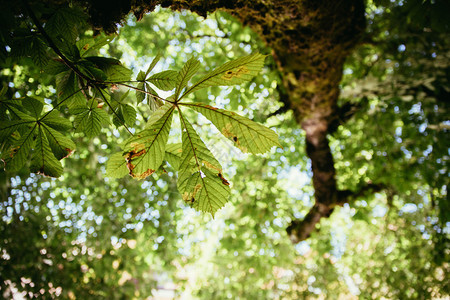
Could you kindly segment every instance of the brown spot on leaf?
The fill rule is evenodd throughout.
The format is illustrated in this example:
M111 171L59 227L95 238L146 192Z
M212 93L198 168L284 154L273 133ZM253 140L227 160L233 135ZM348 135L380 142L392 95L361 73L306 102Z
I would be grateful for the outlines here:
M230 80L234 77L241 77L242 73L243 74L249 73L249 71L247 67L245 66L241 66L236 69L227 71L226 70L225 74L221 77L226 80Z
M199 190L200 191L202 187L202 186L201 184L197 184L194 188L194 190L192 196L193 197L195 197Z
M136 157L137 157L141 156L147 152L145 151L147 150L143 149L138 152L133 151L129 152L127 159L127 160L131 160L135 158Z
M207 168L216 170L220 172L222 170L219 167L215 166L212 164L206 161L202 161L202 162Z
M141 156L146 153L146 150L144 149L139 150L138 146L144 145L140 144L134 143L135 145L132 144L132 148L134 146L136 146L135 149L127 153L125 158L127 162L126 166L130 172L129 174L134 177L137 175L132 173L135 167L136 166L132 164L132 160L137 157Z
M136 152L140 151L145 148L145 145L141 143L134 142L130 144L130 147L132 147L134 152Z
M218 176L222 181L222 184L229 186L230 184L223 176L219 171Z
M155 170L151 169L147 169L145 172L138 174L133 173L133 172L131 169L129 174L134 178L139 179L144 179L155 172ZM133 168L134 170L134 167L132 164ZM127 166L128 168L128 163Z
M9 156L12 158L17 153L20 148L20 146L18 146L16 147L11 149L10 152Z

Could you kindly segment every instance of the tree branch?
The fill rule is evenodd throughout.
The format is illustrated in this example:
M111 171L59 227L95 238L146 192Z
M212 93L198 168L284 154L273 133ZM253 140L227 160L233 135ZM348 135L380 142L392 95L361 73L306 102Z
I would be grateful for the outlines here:
M288 226L286 230L290 238L293 243L297 243L307 239L315 229L318 222L320 222L321 218L330 216L333 210L333 209L326 205L320 203L316 203L310 210L302 221L296 220L292 221L290 225Z
M44 29L42 25L40 23L33 11L30 7L27 1L24 0L23 3L29 15L33 21L33 22L47 42L50 47L63 61L63 62L81 78L85 79L88 83L92 81L92 79L88 77L84 74L64 55L51 38Z
M293 220L286 230L292 242L297 243L307 239L316 228L316 226L322 218L328 218L331 214L336 206L342 206L346 203L349 203L361 197L366 197L370 194L378 192L387 188L387 186L383 184L368 183L355 192L348 190L336 191L337 201L334 203L328 203L328 204L317 202L317 196L315 205L312 207L303 220Z

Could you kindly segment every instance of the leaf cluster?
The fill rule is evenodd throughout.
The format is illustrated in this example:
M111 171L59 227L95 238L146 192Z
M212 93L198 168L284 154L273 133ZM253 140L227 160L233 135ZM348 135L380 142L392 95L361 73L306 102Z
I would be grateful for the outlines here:
M56 178L63 174L62 160L75 151L75 144L70 136L75 133L79 133L90 139L98 136L103 128L113 124L117 127L123 127L131 136L121 144L122 151L113 155L108 161L107 176L120 177L128 174L137 179L143 179L159 170L165 161L178 171L178 188L184 201L199 210L213 214L225 204L230 193L230 184L223 174L223 168L199 136L186 110L192 110L203 115L227 138L242 151L256 154L267 152L273 146L279 145L277 136L274 131L232 112L190 100L193 94L202 89L215 86L231 86L250 81L263 68L265 56L257 53L230 61L202 76L200 72L201 62L195 58L190 58L179 71L167 70L152 74L153 69L162 57L159 53L145 72L140 70L135 80L131 80L132 71L124 66L116 58L97 56L98 50L112 41L112 37L106 36L91 37L79 35L79 29L85 20L83 13L75 8L57 9L47 20L40 21L30 8L29 14L35 28L31 30L22 28L24 34L11 41L11 55L17 57L31 54L33 63L46 74L53 76L56 94L51 102L34 95L18 98L7 96L7 87L3 88L0 100L2 119L0 126L2 158L6 170L15 172L29 165L31 171ZM174 113L178 114L182 130L182 143L168 144ZM138 106L147 103L147 110L140 117L146 121L145 128L133 134L138 116L134 103ZM157 91L173 92L170 97L161 97ZM130 90L135 90L135 102L129 95ZM28 49L29 44L38 45L39 49ZM130 89L123 94L119 88Z

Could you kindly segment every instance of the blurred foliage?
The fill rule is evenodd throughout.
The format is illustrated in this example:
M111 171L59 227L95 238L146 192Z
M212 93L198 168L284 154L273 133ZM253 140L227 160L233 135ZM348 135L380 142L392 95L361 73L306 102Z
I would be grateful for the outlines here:
M388 190L355 201L336 210L307 241L292 246L284 230L293 218L302 218L313 204L310 167L304 148L304 135L290 113L266 117L280 107L277 85L281 78L270 59L260 76L237 87L213 87L195 92L191 99L241 113L276 130L283 147L259 156L244 155L228 141L219 138L216 131L205 118L199 117L193 125L202 128L199 134L233 180L231 201L213 218L196 212L183 202L177 190L175 170L168 164L156 175L139 182L131 178L113 179L106 177L106 162L128 136L124 127L104 126L94 138L87 138L82 131L73 135L77 150L62 162L66 171L58 180L32 174L25 168L17 171L0 171L1 220L0 225L0 288L4 299L22 291L26 297L85 299L140 299L157 296L161 291L171 292L176 297L200 299L367 299L435 299L449 297L449 207L448 194L450 59L446 1L376 1L367 3L368 31L364 42L346 62L340 104L353 104L356 114L330 138L340 188L353 190L375 179L388 185ZM147 68L159 51L163 57L154 72L171 68L179 70L192 54L212 70L230 60L256 52L271 53L255 34L225 13L217 12L205 20L186 11L177 13L158 8L139 22L130 18L114 41L95 50L95 54L117 58L136 75ZM23 54L15 56L10 33L17 21L4 9L1 15L9 26L2 26L2 52L0 76L8 97L40 96L48 103L57 103L55 77L41 72L38 60ZM149 108L136 104L137 117L135 125L143 124ZM89 37L93 34L79 23L79 34ZM73 118L65 108L60 114L72 122ZM55 8L38 9L44 15Z

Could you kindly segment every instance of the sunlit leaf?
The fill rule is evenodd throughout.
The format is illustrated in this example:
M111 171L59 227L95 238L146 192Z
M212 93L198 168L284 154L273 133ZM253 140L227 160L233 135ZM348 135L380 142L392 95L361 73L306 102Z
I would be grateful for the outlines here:
M123 147L130 175L138 179L142 179L154 173L161 165L164 159L165 149L169 134L174 108L172 105L166 104L154 113L150 118L145 130L142 131L126 141L124 143Z
M146 83L145 85L146 89L151 95L150 94L146 95L148 96L148 103L149 107L152 112L156 111L158 108L164 105L164 102L156 96L158 95L156 91L152 89L150 85Z
M161 52L158 52L154 59L153 59L146 72L145 73L145 77L149 76L148 75L153 69L159 61L161 58L162 57Z
M216 172L221 172L222 168L220 164L213 155L200 138L192 126L184 117L180 112L180 120L182 127L182 151L180 165L180 169L186 168L190 165L195 165L198 171L203 167L205 167L213 170Z
M44 115L41 120L41 122L42 122L56 130L61 131L67 130L73 128L72 124L69 119L61 117L58 112L59 111L52 110Z
M178 165L179 173L178 187L184 201L188 202L196 209L213 214L226 203L229 193L229 183L222 177L222 167L200 138L190 123L180 114L180 120L182 124L182 150L179 167Z
M181 158L182 148L182 143L176 143L172 144L167 144L166 147L165 160L176 170L180 169L179 168Z
M114 154L108 159L106 169L106 174L108 177L115 178L119 178L123 177L129 173L129 171L127 167L127 162L122 152L119 152Z
M223 207L226 203L231 191L228 182L224 179L220 177L220 173L216 174L205 168L203 168L199 171L197 171L192 174L186 173L178 178L178 189L180 192L184 201L188 203L197 210L210 213L214 216L217 210Z
M208 105L196 103L188 104L187 103L182 106L187 106L199 112L212 122L223 135L232 141L235 146L245 153L247 152L256 154L259 153L264 153L270 150L273 146L277 146L281 147L276 133L272 130L264 126L239 115L233 112L213 107Z
M260 72L263 66L266 55L256 53L228 62L204 76L185 91L181 98L182 98L191 93L202 88L210 86L227 86L239 84L250 80Z
M180 94L182 90L187 84L192 77L198 70L200 66L200 62L195 58L190 58L186 63L180 71L176 79L176 89L174 98L177 99Z
M169 91L175 88L176 84L176 80L178 75L178 71L169 70L167 70L153 75L148 78L147 77L147 81L153 84L159 89L166 91Z
M42 110L44 106L44 102L36 98L28 97L24 97L26 98L22 99L22 104L25 109L29 112L30 112L32 117L38 118L41 114Z
M113 117L113 121L114 125L119 126L125 124L129 126L133 126L136 120L137 113L135 109L131 106L127 104L120 104L116 110L115 109L116 113Z

